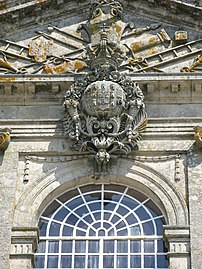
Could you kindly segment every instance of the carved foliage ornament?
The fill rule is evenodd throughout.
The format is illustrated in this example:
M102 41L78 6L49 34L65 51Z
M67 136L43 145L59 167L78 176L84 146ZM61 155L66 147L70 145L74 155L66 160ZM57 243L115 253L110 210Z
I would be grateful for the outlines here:
M99 31L96 33L98 42L92 46L88 45L86 48L86 57L90 62L90 72L85 76L83 80L75 82L66 93L64 104L65 108L64 127L66 135L70 138L75 141L74 146L77 150L86 151L94 153L97 163L102 165L108 163L113 153L121 152L128 153L137 148L137 144L141 137L141 133L145 130L147 124L147 120L144 103L144 97L142 91L139 86L123 73L117 71L123 57L120 45L112 42L110 34L111 20L103 19L102 23L99 27ZM97 1L95 7L104 8L109 7L110 10L116 7L121 12L120 4L116 1ZM113 11L114 20L118 19L120 14ZM95 13L91 12L92 16L91 19L95 17ZM88 26L91 27L91 22Z
M196 143L199 148L202 148L202 126L196 126L198 127L194 128L195 132L194 136L195 140Z
M11 129L7 128L3 128L5 129L0 129L0 151L5 151L7 148L10 142L10 137Z

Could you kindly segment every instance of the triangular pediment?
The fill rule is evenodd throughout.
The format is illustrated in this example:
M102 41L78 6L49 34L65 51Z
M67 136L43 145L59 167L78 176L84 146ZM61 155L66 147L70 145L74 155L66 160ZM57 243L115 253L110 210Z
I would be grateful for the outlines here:
M70 1L69 6L72 7L72 14L70 11L65 17L63 9L63 0L58 6L52 19L48 19L49 24L44 20L49 9L53 13L54 7L46 1L37 1L36 7L40 4L46 4L45 15L40 17L40 23L36 13L32 15L38 23L32 26L26 25L15 33L3 36L0 42L0 74L48 74L85 73L88 69L90 59L86 59L86 52L99 43L99 29L102 29L106 22L110 25L106 27L109 43L119 44L123 58L119 66L119 71L136 73L159 72L173 73L174 72L202 72L202 36L196 27L194 17L191 25L191 21L190 8L196 12L195 16L200 16L201 8L185 2L183 3L177 3L180 1L170 1L173 5L167 10L166 2L162 1L158 6L155 1L143 1L138 7L136 1L131 1L127 5L124 0L123 17L114 20L111 15L108 17L99 16L94 19L88 20L90 11L85 0L82 4L85 14L77 16L76 11L80 14L76 5L75 1ZM187 16L188 23L183 25L178 20L183 14ZM26 10L26 5L21 5L21 10ZM178 9L173 9L182 7L181 14ZM5 8L3 16L7 15ZM96 11L91 10L91 14ZM61 15L60 20L57 17Z

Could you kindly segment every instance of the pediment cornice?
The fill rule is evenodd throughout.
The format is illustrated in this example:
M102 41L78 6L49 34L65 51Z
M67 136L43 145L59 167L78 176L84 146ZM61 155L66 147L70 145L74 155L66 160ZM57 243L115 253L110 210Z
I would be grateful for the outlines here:
M74 16L83 16L84 19L87 19L86 15L89 11L90 1L73 1L57 0L53 1L47 0L35 0L23 2L20 5L18 0L16 0L9 4L4 0L0 5L0 14L1 30L0 37L11 36L17 32L21 32L27 30L33 29L35 27L39 27L46 25L52 21L60 21L62 18ZM149 18L159 18L162 22L173 23L199 31L202 29L202 7L187 2L174 0L169 1L165 0L144 0L140 1L130 0L121 0L125 10L131 10L131 7L142 15Z

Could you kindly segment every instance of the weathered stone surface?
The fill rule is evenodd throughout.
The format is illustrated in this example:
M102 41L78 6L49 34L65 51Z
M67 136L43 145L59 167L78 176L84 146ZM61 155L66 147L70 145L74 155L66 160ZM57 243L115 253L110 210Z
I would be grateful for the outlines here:
M139 142L139 151L133 151L128 155L116 153L104 171L95 170L94 155L89 152L80 152L72 150L72 142L66 138L63 125L64 110L63 106L65 94L76 81L83 80L89 73L88 67L98 67L98 62L93 60L93 52L98 58L104 55L99 42L107 39L98 40L91 26L93 35L88 41L88 34L77 31L79 25L88 23L89 1L35 1L15 0L13 1L0 1L1 40L0 41L0 129L8 128L12 129L10 145L0 155L0 268L5 269L31 269L33 265L33 255L37 246L38 239L37 226L38 218L46 206L61 193L82 185L104 183L125 185L143 192L158 205L166 219L164 235L169 250L170 269L200 269L202 261L202 230L201 226L202 196L201 178L202 164L202 154L200 143L195 143L194 136L196 127L202 125L202 112L201 33L201 1L159 1L155 0L133 1L121 1L124 6L123 21L118 20L108 39L108 44L101 42L108 54L108 63L117 68L114 45L110 43L114 38L121 47L126 58L122 69L133 82L137 82L145 97L144 101L148 117L148 125ZM87 47L89 51L89 59L79 58ZM96 107L89 111L89 105L84 104L87 111L95 116L97 112ZM121 31L128 22L135 24L125 32ZM90 26L97 22L92 20ZM106 31L106 25L101 25ZM121 34L125 35L121 41Z

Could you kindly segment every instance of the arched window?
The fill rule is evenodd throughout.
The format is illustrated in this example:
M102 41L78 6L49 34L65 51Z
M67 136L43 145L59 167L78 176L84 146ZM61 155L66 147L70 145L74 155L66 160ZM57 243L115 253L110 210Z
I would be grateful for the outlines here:
M94 268L98 269L109 268L147 268L154 269L168 268L168 263L163 241L162 236L163 230L164 218L159 209L150 198L135 190L122 186L109 184L103 185L87 185L65 193L54 200L45 210L41 216L39 221L40 237L40 243L35 258L35 268Z

